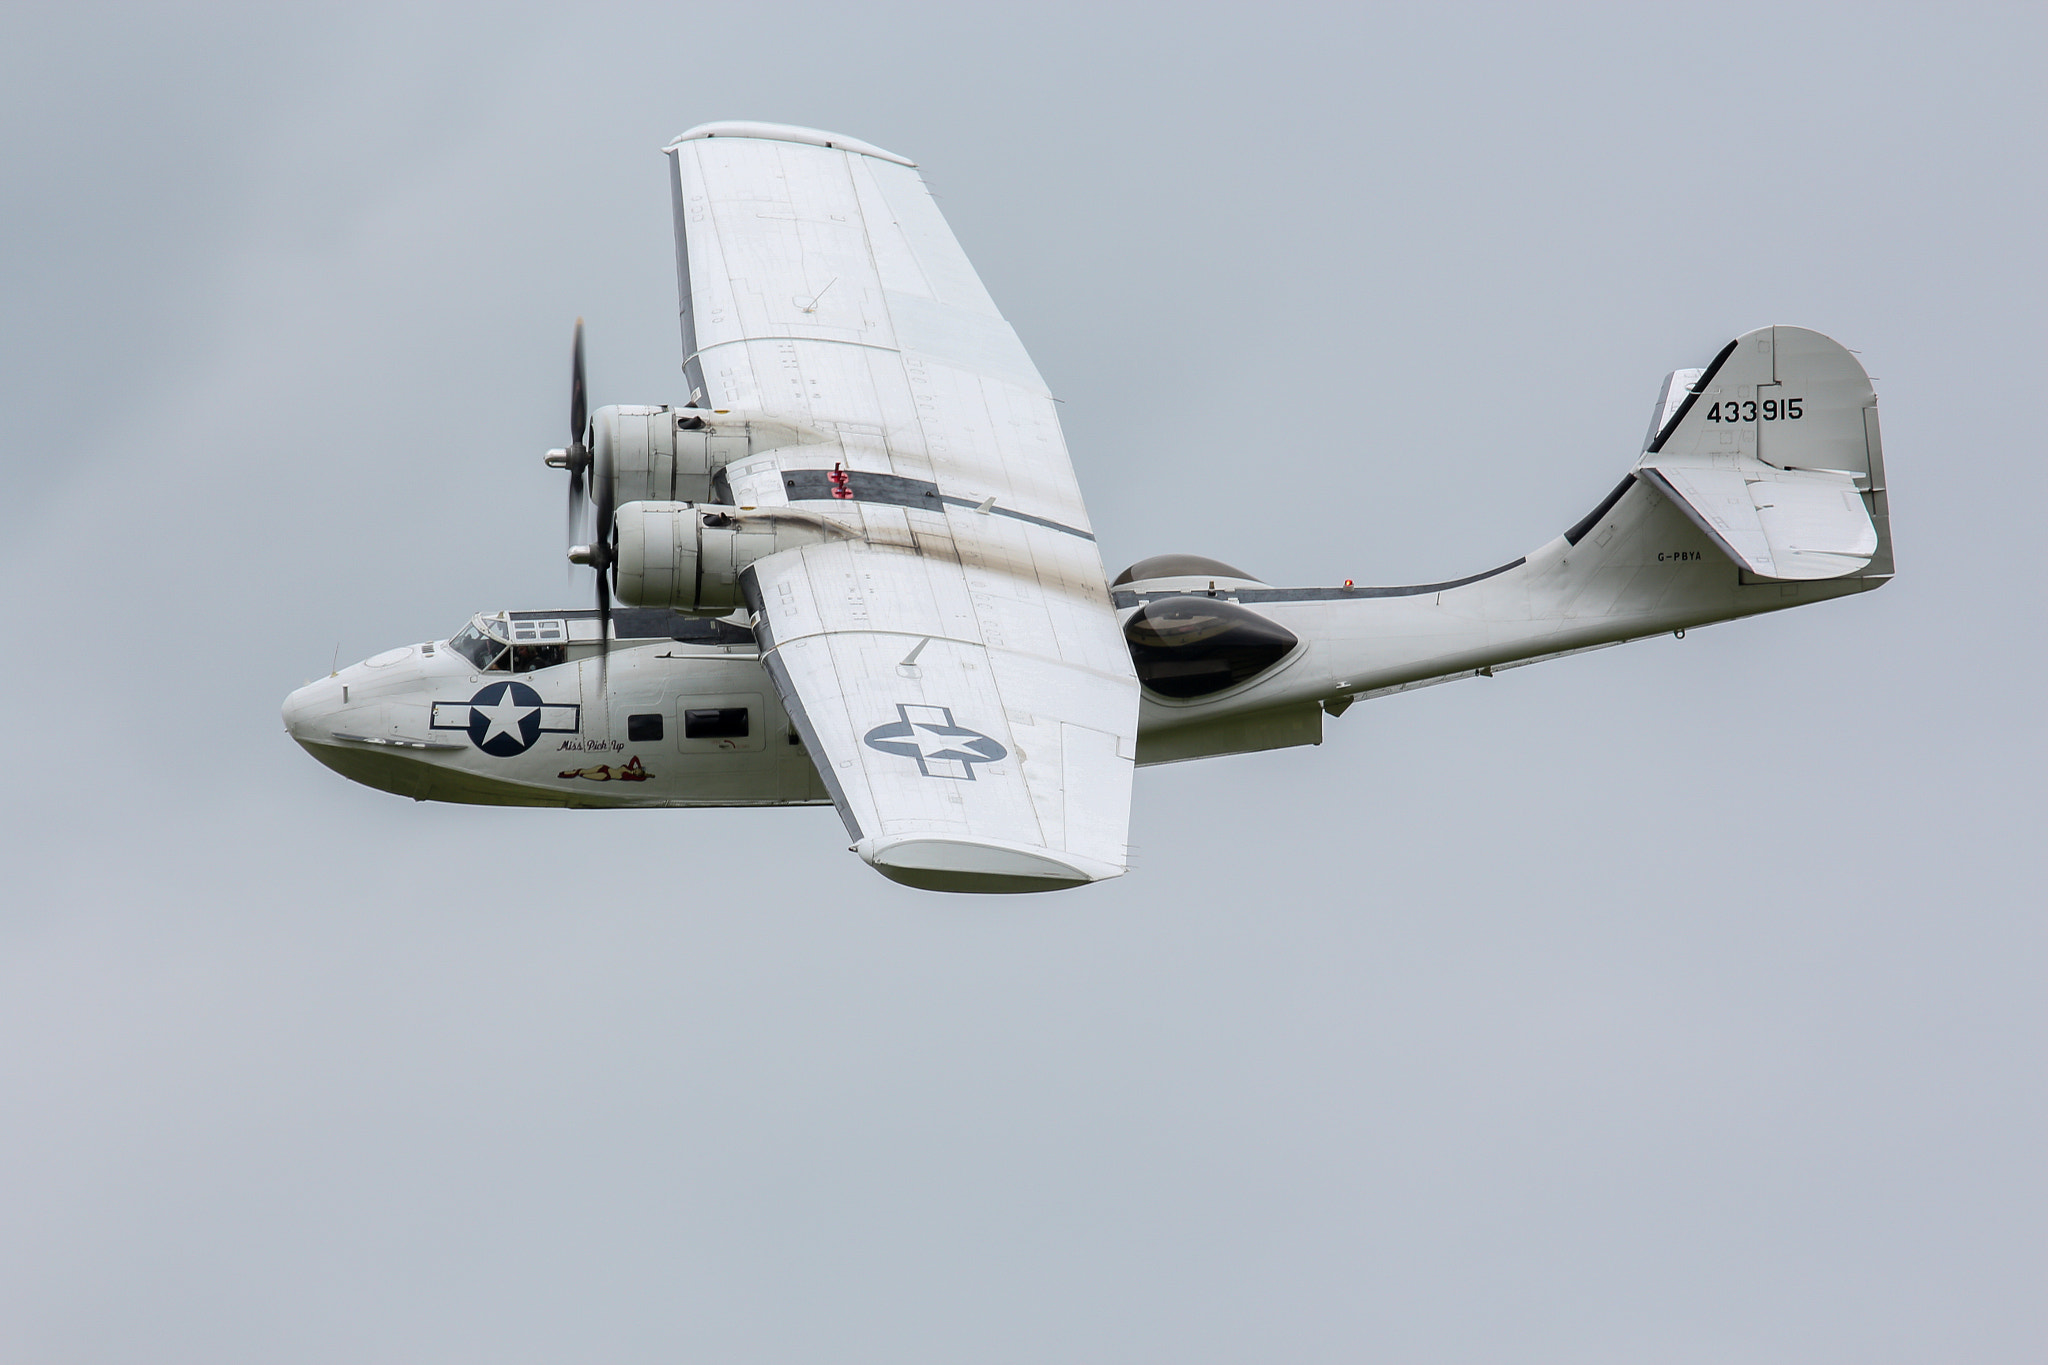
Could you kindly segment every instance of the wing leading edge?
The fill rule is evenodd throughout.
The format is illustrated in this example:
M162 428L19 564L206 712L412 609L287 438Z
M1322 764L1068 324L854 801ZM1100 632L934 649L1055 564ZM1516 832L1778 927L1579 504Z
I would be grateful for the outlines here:
M794 422L821 439L748 458L725 472L735 504L804 505L859 529L861 538L783 552L755 562L742 581L770 672L863 858L893 880L940 891L1057 890L1124 872L1139 692L1049 393L906 159L823 132L756 125L705 125L671 143L687 372L706 405Z

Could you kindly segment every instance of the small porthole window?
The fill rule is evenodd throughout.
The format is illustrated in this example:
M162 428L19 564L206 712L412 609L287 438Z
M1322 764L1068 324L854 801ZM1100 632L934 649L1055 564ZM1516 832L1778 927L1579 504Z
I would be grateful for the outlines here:
M685 711L685 737L689 739L712 739L743 738L749 735L748 711L746 707L713 709L691 709Z
M637 743L661 741L664 733L664 718L660 713L630 715L627 719L628 740Z

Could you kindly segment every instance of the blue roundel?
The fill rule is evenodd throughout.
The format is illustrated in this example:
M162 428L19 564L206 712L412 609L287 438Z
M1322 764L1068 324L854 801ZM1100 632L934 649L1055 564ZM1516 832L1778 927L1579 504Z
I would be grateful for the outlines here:
M542 728L542 697L531 686L515 681L488 683L472 699L467 733L474 744L485 753L497 757L512 757L526 752L537 740Z

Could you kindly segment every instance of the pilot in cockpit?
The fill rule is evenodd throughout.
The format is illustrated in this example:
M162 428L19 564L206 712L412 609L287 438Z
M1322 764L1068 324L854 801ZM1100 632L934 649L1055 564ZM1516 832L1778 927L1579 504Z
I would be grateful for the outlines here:
M449 648L465 658L479 671L509 671L509 643L488 633L485 626L497 624L484 618L475 618L449 641Z
M512 652L512 667L514 672L524 673L555 666L565 661L567 654L567 646L559 644L541 645L514 645Z

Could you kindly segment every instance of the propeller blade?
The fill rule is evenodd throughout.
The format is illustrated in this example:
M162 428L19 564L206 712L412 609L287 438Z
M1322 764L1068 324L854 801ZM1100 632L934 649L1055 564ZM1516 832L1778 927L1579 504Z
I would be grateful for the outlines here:
M576 320L572 357L572 378L570 422L571 426L570 439L573 448L584 444L587 421L587 405L583 337L584 322L580 317Z
M606 698L608 717L608 658L612 627L612 601L610 569L612 547L609 542L609 527L605 527L606 539L592 544L592 566L595 571L600 651L600 695Z
M567 539L572 546L578 542L581 508L584 497L584 479L582 466L571 467L568 496L566 521Z
M616 487L612 463L609 458L599 458L603 452L593 451L589 464L590 498L593 505L593 528L590 542L593 549L592 563L598 572L600 597L606 604L601 610L609 612L609 575L615 561L616 539L614 524Z
M592 463L588 439L589 423L583 337L584 323L580 316L576 321L573 338L570 407L570 441L567 449L549 452L547 462L550 466L566 469L570 475L565 523L567 541L573 549L578 544L581 521L581 504L585 495L586 473Z
M608 693L608 660L612 621L612 586L610 572L615 550L612 525L614 490L608 460L602 468L595 464L591 447L583 337L584 321L578 317L574 332L570 404L570 444L566 450L550 453L548 464L568 469L570 476L566 523L572 563L586 564L594 571L600 648L600 693ZM586 470L589 474L589 498L595 506L593 533L587 544L577 544Z
M609 476L611 470L594 466L591 472L591 500L594 505L595 519L593 527L592 543L609 546L613 540L614 494L614 482Z

